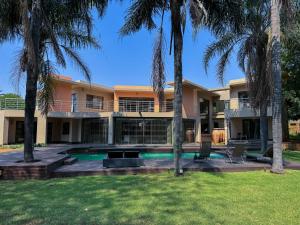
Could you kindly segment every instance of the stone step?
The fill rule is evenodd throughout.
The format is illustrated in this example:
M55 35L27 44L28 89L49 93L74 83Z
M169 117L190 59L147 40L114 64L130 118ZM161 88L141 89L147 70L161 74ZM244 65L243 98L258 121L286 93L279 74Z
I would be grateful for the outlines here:
M69 158L68 158L64 161L64 165L71 165L77 161L79 159L71 157Z

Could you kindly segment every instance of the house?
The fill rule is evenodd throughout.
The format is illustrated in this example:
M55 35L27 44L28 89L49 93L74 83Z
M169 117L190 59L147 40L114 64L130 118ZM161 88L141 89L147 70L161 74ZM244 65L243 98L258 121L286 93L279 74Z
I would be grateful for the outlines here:
M75 81L65 76L54 76L54 103L50 108L47 117L43 116L37 108L35 115L35 143L91 143L115 145L146 145L155 144L164 145L172 143L172 121L173 115L174 83L170 82L165 90L165 99L161 105L151 86L128 86L120 85L109 87L97 84L90 84L84 81ZM259 139L259 112L251 108L249 101L245 79L230 81L228 86L216 89L209 89L187 80L183 80L183 102L182 106L183 118L183 137L184 143L199 143L212 137L214 143L226 142L230 139L249 140ZM4 99L0 104L0 145L16 143L22 143L24 139L24 100L14 99ZM271 118L269 118L269 136L271 139ZM271 116L270 108L267 116Z

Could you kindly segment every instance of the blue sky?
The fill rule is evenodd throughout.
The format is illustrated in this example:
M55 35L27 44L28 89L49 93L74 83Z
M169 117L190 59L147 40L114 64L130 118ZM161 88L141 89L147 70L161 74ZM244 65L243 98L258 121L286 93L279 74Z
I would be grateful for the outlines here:
M101 50L89 49L80 50L79 53L89 67L92 73L92 82L110 86L121 84L126 85L150 85L152 50L157 31L148 32L147 30L143 29L139 32L127 37L120 37L118 32L124 21L125 10L128 6L127 3L119 3L113 1L107 10L104 18L100 20L95 16L94 23L95 27L94 31L95 35L100 41L102 48ZM203 65L203 54L206 48L214 39L208 31L202 30L197 36L195 41L192 36L192 28L188 22L184 38L183 67L183 74L185 78L209 88L221 87L221 85L216 78L216 66L217 58L212 62L207 74L205 73ZM0 89L4 92L13 92L14 88L12 84L10 76L16 52L20 47L21 43L5 43L0 46L0 78L1 76ZM231 62L228 66L225 75L225 84L231 79L240 78L244 76L236 62L235 55L232 56ZM84 77L69 61L66 69L57 68L58 72L65 75L70 76L75 80L84 79ZM173 80L173 55L168 55L168 49L166 52L166 73L168 82ZM165 28L166 46L169 47L169 18L165 19ZM24 91L24 83L21 87Z

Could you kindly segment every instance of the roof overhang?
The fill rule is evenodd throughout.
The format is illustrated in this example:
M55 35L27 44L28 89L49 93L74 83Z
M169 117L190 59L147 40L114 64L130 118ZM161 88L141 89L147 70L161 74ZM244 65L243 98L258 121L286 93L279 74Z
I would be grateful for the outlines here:
M152 92L154 91L152 86L137 86L121 85L117 85L113 87L114 91L131 92ZM166 93L173 93L174 91L174 89L172 88L165 88L164 91Z
M200 85L194 83L188 80L184 79L182 81L182 85L185 87L189 87L197 90L201 92L203 92L211 96L219 96L219 94L211 92L211 91L204 87ZM168 82L167 84L171 86L173 86L176 84L173 82Z

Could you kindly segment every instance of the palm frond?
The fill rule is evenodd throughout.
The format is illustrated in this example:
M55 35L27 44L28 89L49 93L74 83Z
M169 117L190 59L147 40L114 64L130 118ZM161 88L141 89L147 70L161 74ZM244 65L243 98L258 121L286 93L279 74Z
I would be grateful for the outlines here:
M42 115L47 115L50 107L50 105L54 105L54 99L53 95L54 91L54 84L52 74L55 74L54 69L54 68L49 60L45 60L47 61L42 61L41 66L41 71L38 82L38 105L40 112L41 110Z
M166 80L165 81L165 76L164 55L164 43L163 31L162 26L159 32L159 33L154 45L153 53L152 70L151 79L154 92L156 93L159 99L159 103L161 107L164 99L164 88Z
M165 6L165 1L163 0L134 0L133 4L130 7L127 11L127 13L125 17L125 22L120 31L120 34L123 36L128 35L135 32L139 30L145 25L146 29L151 30L155 28L156 26L153 17L163 10Z
M44 24L46 29L45 29L48 35L47 36L49 37L51 46L52 46L53 51L58 64L65 68L66 64L66 63L62 52L58 43L57 37L56 36L48 20L47 16L46 16L44 11L42 9L42 16Z
M72 60L74 64L83 74L88 82L91 82L91 75L90 71L88 67L77 53L72 49L66 46L62 45L61 46L64 50L68 57Z
M232 33L228 33L221 37L220 38L220 39L213 43L208 46L204 54L204 60L203 60L205 71L207 72L209 66L209 62L218 54L220 55L224 52L231 48L231 46L236 44L238 43L240 39L239 35L237 35Z
M230 56L234 48L234 46L231 46L230 48L225 51L225 52L221 57L218 63L217 70L217 77L219 81L223 86L224 83L224 74L226 67L227 66L230 59Z

